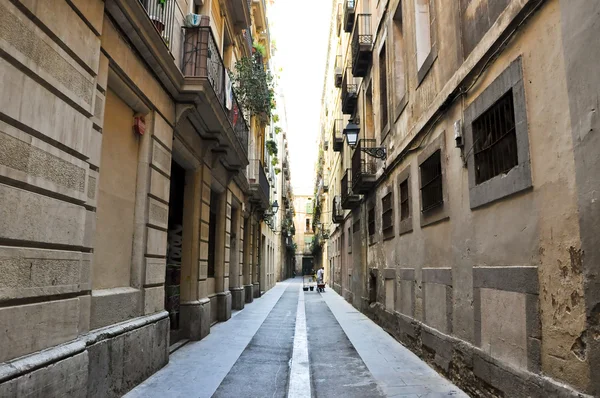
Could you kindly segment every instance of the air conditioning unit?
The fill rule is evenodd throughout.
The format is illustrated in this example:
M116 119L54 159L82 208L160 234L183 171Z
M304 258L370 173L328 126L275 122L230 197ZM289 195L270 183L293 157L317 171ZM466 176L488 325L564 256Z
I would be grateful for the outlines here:
M199 27L200 25L202 15L191 13L186 15L185 20L185 26L188 27Z

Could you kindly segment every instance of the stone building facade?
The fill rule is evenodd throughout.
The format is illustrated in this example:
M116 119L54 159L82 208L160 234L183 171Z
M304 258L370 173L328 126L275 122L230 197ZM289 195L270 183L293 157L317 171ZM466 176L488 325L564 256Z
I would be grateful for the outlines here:
M329 236L326 252L330 284L352 304L473 396L547 397L600 394L600 306L598 225L600 214L598 81L595 65L600 57L599 26L600 4L592 0L484 0L447 2L443 0L335 0L323 101L321 145L329 190L322 199L324 210L321 220ZM347 134L360 128L357 144L350 147Z
M267 49L263 62L268 63L270 45L265 0L69 0L0 1L0 270L0 396L120 396L167 363L171 345L205 337L214 323L230 319L232 309L238 310L274 285L273 271L267 274L263 214L270 204L271 186L264 156L265 120L246 114L231 91L228 73L239 59L251 56L256 41Z

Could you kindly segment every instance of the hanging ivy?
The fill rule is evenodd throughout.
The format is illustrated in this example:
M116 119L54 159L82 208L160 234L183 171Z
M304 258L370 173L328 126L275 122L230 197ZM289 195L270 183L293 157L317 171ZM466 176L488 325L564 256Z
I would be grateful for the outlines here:
M273 114L272 119L274 123L278 123L280 119L278 114Z
M275 106L273 77L270 71L266 69L262 61L262 54L257 50L250 58L245 57L235 63L235 69L236 73L232 75L232 81L235 94L243 109L254 116L258 116L265 120L271 117L271 113Z
M277 157L274 157L271 161L272 166L276 166L279 162Z
M277 126L274 129L275 134L278 134L282 132L283 131L281 127Z
M276 167L274 170L275 174L278 175L281 173L281 169Z

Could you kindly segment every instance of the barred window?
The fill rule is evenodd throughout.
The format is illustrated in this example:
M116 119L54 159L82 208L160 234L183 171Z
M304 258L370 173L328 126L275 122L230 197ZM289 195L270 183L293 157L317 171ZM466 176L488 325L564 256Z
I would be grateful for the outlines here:
M475 172L475 178L476 184L480 184L496 176L506 173L518 164L517 147L513 98L512 88L492 106L473 122L473 129Z
M420 165L421 179L421 188L422 212L426 212L443 204L442 174L441 161L441 151L437 150L427 159Z
M369 237L373 237L375 233L375 208L373 207L369 209L368 214L368 233Z
M401 183L399 188L400 194L400 220L403 221L409 218L410 214L409 201L408 193L409 195L408 178Z
M384 237L388 237L393 236L393 192L391 191L382 198L382 230Z

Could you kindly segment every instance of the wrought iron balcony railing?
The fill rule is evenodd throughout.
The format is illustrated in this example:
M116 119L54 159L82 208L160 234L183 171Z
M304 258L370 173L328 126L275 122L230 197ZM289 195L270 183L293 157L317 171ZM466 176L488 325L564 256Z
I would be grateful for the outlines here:
M341 97L342 101L342 113L352 115L356 107L358 96L358 85L355 81L350 68L346 68L343 78L342 83Z
M352 30L354 24L356 8L356 0L344 0L344 28L345 32L350 33Z
M341 54L336 56L335 65L334 77L335 81L335 87L340 88L342 84L342 79L343 67L342 56Z
M342 135L343 127L343 119L336 119L333 123L332 135L333 149L334 151L338 152L342 151L343 147L343 133Z
M185 28L185 34L184 47L182 55L182 69L184 76L189 77L203 78L208 81L225 113L238 140L246 155L248 154L248 147L249 129L242 110L229 82L228 71L225 67L210 27L203 26L201 27Z
M139 0L148 15L154 26L163 39L168 48L171 49L173 30L175 20L174 15L175 17L176 0L167 0L163 3L157 0Z
M342 223L344 218L343 210L341 204L341 197L338 195L333 198L332 209L332 222L335 223Z
M376 139L360 139L352 157L352 191L358 193L368 193L373 187L375 182L376 172L376 158L369 155L362 149L367 148L376 148Z
M371 26L371 14L357 14L351 42L352 54L352 74L356 77L365 77L372 61L373 37Z
M352 186L352 169L347 169L341 181L341 205L343 209L352 209L356 207L360 202L360 196L353 191Z
M262 163L260 159L251 159L248 168L248 181L251 187L253 187L255 194L260 200L263 207L268 208L270 201L270 185L267 176L265 172L265 168Z

